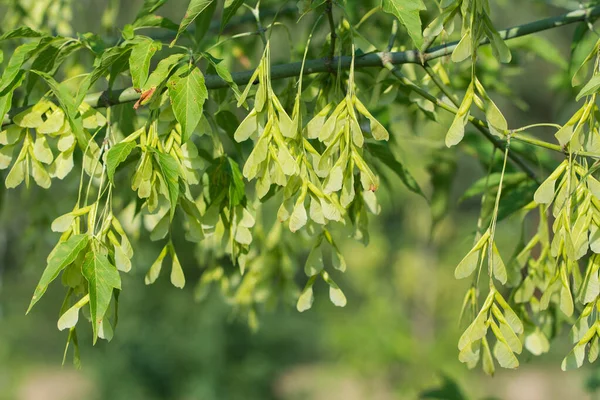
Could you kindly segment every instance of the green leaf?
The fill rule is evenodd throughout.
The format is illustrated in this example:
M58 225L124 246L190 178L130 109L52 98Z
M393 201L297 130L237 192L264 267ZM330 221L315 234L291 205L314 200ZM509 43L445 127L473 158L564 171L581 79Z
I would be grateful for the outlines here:
M186 12L180 24L179 29L175 38L171 43L171 47L174 45L181 33L183 33L194 20L212 4L214 0L191 0L189 4Z
M172 220L175 212L179 196L179 181L180 171L178 162L174 157L169 154L160 152L156 152L156 159L166 185L168 190L170 206L170 220Z
M195 31L194 36L196 43L200 43L210 28L213 20L213 17L217 8L218 1L214 1L206 8L207 9L203 12L195 19L194 24Z
M511 61L512 57L510 50L493 25L487 13L483 13L483 19L486 35L489 38L493 53L495 58L502 63L508 63Z
M144 38L137 43L132 49L129 58L129 64L134 88L141 88L147 81L149 72L150 62L154 54L161 49L162 45L161 43L153 40Z
M136 17L136 21L141 18L147 15L152 14L161 7L168 1L166 0L144 0L144 3L141 8Z
M426 9L425 5L422 0L382 0L383 11L392 14L398 18L402 25L406 28L409 35L418 49L420 50L423 43L423 38L421 30L421 21L419 12Z
M225 0L222 17L220 30L222 32L229 21L236 13L239 8L244 2L244 0Z
M237 99L239 100L241 96L238 86L234 81L232 76L230 72L224 64L223 66L222 60L218 59L214 57L210 54L205 52L203 55L209 62L213 67L218 75L220 77L228 84L235 94Z
M102 52L95 62L95 67L92 71L79 86L76 97L72 102L75 107L79 107L88 91L98 79L110 73L113 65L126 65L128 60L128 56L132 46L131 42L124 45L116 47L112 47ZM109 82L109 86L112 86L111 81L117 76L113 73L112 79Z
M41 37L45 35L38 31L36 31L26 26L22 26L6 32L0 36L0 41L17 38L30 38Z
M178 25L169 19L161 16L155 15L147 15L136 20L131 27L136 30L142 28L161 28L173 31L178 31Z
M229 196L230 208L238 205L242 203L245 197L245 188L242 174L240 170L239 166L236 161L229 157L227 157L230 175L229 192Z
M116 170L121 163L125 161L131 152L136 146L136 143L133 141L124 142L118 143L111 147L108 152L106 156L106 165L107 175L111 183L114 185L114 175Z
M27 314L37 302L38 302L45 292L52 281L57 277L60 272L70 264L75 261L79 254L87 247L89 240L89 236L84 234L72 236L64 242L58 244L49 257L47 265L37 286L27 311Z
M382 162L392 170L397 175L410 191L420 195L426 199L426 197L416 180L410 172L402 162L397 160L391 150L388 144L369 142L367 144L368 151L375 156L377 160Z
M166 80L169 75L171 71L184 56L183 54L173 54L161 60L160 60L156 67L149 76L142 88L142 92L148 92L149 90L158 88ZM146 104L143 101L142 104Z
M178 121L181 125L182 133L182 143L186 143L198 125L202 116L203 105L208 96L203 76L199 69L191 64L178 69L169 81L168 85L173 111Z
M12 55L2 74L2 78L0 80L0 93L1 93L8 89L18 76L24 63L29 59L40 46L40 40L36 40L19 46L12 52Z
M99 324L101 324L110 303L114 289L121 289L121 281L119 273L116 267L110 263L106 255L93 251L86 255L82 268L82 272L88 283L88 289L90 297L90 311L93 330L94 344L97 343Z

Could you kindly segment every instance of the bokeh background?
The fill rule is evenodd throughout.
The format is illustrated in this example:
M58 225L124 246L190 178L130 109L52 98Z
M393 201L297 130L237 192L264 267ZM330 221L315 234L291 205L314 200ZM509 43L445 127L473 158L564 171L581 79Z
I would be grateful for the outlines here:
M480 207L480 198L460 199L463 192L486 173L485 143L470 128L464 145L446 150L442 141L451 116L439 113L437 122L406 112L405 106L374 104L385 108L383 114L391 133L394 152L407 165L433 204L406 190L396 175L384 170L384 184L380 194L382 214L371 218L371 241L367 247L350 239L342 240L342 251L348 263L347 273L335 275L349 302L344 309L330 304L324 284L317 287L315 304L310 311L298 314L293 303L283 302L259 313L259 328L254 330L233 312L218 290L213 290L201 301L195 301L194 285L201 275L203 264L194 257L194 245L181 239L176 243L189 283L183 291L175 288L162 276L153 286L145 286L143 277L161 247L142 234L136 240L133 272L123 277L119 325L111 344L101 340L94 348L87 328L79 329L83 369L61 364L66 334L57 330L56 321L63 294L59 284L52 285L44 300L26 317L25 311L48 254L59 236L48 229L52 220L71 208L77 188L76 178L55 183L49 191L35 186L8 191L0 186L0 399L38 400L101 399L283 399L514 399L595 399L600 382L600 369L587 365L578 372L560 372L560 361L569 350L565 329L548 354L536 358L524 351L518 371L499 370L492 379L477 369L470 371L458 361L456 344L462 330L457 321L468 282L454 280L453 269L471 245ZM497 85L494 96L512 128L539 121L564 122L572 108L574 93L569 84L570 43L576 26L568 26L509 43L515 60L502 70L492 62L485 63ZM108 38L119 35L119 29L134 18L142 0L1 0L0 14L4 29L23 24L65 34L91 31ZM494 3L494 22L499 29L556 15L581 6L577 1L532 1L502 0ZM291 27L295 45L291 50L285 34L274 38L273 62L285 62L299 59L310 23L295 24L298 14L290 11L279 18ZM380 49L386 45L392 18L379 12L361 26L361 33ZM499 226L498 241L503 255L510 257L520 232L519 220L507 218ZM241 70L258 59L261 43L254 37L239 39L239 48L244 50L232 69ZM188 2L181 0L170 0L160 13L178 22ZM358 20L376 1L348 1L351 18ZM263 1L263 8L295 7L296 2ZM251 20L231 28L235 33L256 30ZM465 84L458 67L452 82L457 94ZM437 11L432 0L422 19L429 22ZM301 266L308 252L300 248L296 262ZM306 282L300 268L295 280L300 287ZM414 67L403 68L409 76L419 76ZM38 17L46 11L57 14L51 18ZM317 32L322 44L327 29ZM549 155L543 161L550 164L556 161ZM538 133L550 140L551 131ZM83 72L76 67L65 75ZM248 10L241 9L238 16L248 15ZM536 170L544 173L542 160ZM321 46L316 38L316 57ZM60 12L51 11L60 2ZM20 15L14 5L23 6Z

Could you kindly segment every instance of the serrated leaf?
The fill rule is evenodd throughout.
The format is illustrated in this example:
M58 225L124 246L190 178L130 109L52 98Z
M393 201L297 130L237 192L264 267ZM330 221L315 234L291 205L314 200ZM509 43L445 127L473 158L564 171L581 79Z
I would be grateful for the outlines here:
M12 55L3 71L0 81L0 94L19 81L14 79L19 77L18 76L24 63L31 57L40 46L40 40L34 40L34 41L20 45L12 53Z
M156 67L150 74L148 78L142 88L142 93L155 89L162 85L167 78L174 67L181 61L184 56L183 54L173 54L161 60L160 60ZM148 99L139 103L143 105L147 103L150 100Z
M79 254L87 247L89 240L89 236L84 234L80 234L72 236L64 242L58 244L51 254L46 267L35 290L27 312L28 313L32 308L41 298L47 289L49 284L57 277L60 272L70 264L75 261Z
M145 38L134 45L129 56L129 66L134 88L141 88L147 81L149 72L150 62L154 54L161 49L162 45L160 42Z
M106 165L107 175L110 181L114 186L114 175L116 170L121 163L125 161L131 152L136 146L136 144L133 140L128 142L121 142L116 144L110 148L106 156Z
M41 37L45 35L40 32L26 26L21 26L6 32L0 36L0 41L17 38L30 38Z
M215 0L191 0L189 4L185 14L179 26L179 29L174 40L171 43L171 47L174 45L178 38L198 16L208 8Z
M221 33L229 21L235 14L239 8L239 7L243 5L244 0L225 0L222 17L220 31L221 29Z
M197 67L192 65L179 68L169 80L168 87L174 114L181 125L181 140L183 144L189 139L201 120L202 115L203 105L208 96L203 75Z
M135 30L142 28L162 28L173 31L178 31L178 25L169 19L158 15L147 15L136 20L131 27Z
M114 289L121 289L121 281L119 273L116 267L110 263L106 255L94 251L87 253L82 268L82 273L88 282L88 287L90 298L90 312L94 336L94 345L97 340L99 326L103 319L110 303Z
M392 14L398 18L401 23L406 29L409 35L418 49L421 49L423 42L423 38L421 30L421 21L419 12L426 9L425 5L422 0L383 0L382 5L383 11Z

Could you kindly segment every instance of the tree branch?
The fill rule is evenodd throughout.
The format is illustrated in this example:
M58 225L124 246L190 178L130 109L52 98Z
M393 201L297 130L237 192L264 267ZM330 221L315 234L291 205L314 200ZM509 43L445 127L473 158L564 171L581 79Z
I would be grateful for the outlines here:
M453 42L448 44L434 47L422 54L422 60L418 50L413 50L401 52L390 52L370 53L355 59L355 68L380 67L384 66L383 60L389 60L390 64L397 65L411 63L421 63L451 54L458 42ZM591 18L600 16L600 5L588 8L574 11L554 17L541 20L507 29L499 32L502 38L508 40L570 24L587 20ZM99 108L136 101L141 96L132 88L121 89L88 94L83 101L95 108ZM302 62L296 62L287 64L276 65L271 68L271 79L273 80L299 76L301 70ZM328 58L307 60L305 64L304 73L306 75L317 73L328 72ZM215 89L227 87L229 85L217 75L207 75L205 79L207 89ZM232 74L233 81L239 85L247 84L250 80L254 70L251 70ZM342 69L349 69L352 57L348 56L334 57L333 62ZM28 107L12 109L3 119L2 126L11 124L14 116ZM488 40L483 40L480 44L485 45Z

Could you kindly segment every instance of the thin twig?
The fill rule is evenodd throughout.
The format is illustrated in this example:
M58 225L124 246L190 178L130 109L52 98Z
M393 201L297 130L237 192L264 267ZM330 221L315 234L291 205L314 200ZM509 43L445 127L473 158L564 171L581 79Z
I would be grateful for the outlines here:
M396 39L398 31L398 21L399 20L395 19L393 21L391 33L389 38L388 43L386 50L387 52L391 52L394 46Z

